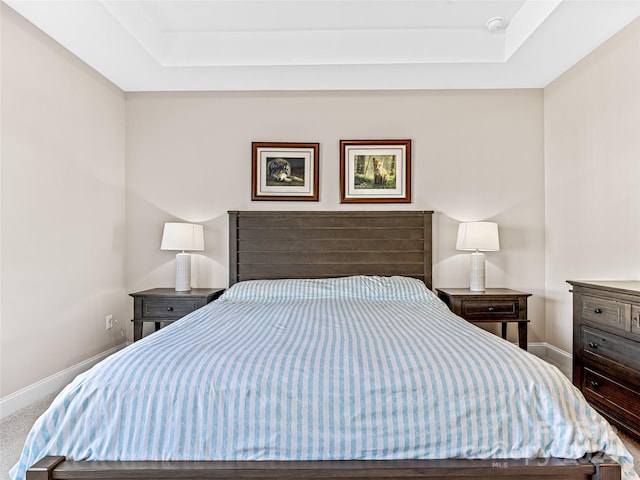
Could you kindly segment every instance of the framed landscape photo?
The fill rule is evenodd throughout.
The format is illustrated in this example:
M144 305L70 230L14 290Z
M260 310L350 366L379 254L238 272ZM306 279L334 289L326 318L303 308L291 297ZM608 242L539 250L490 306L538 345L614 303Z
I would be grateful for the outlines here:
M411 140L340 140L340 159L341 203L411 203Z
M252 200L260 200L275 201L279 200L292 201L318 201L319 171L319 143L298 143L252 142Z

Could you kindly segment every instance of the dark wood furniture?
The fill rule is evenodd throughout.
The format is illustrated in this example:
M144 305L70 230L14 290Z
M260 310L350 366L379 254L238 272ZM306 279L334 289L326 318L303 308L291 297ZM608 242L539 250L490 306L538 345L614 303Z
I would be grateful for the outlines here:
M377 212L373 211L310 212L306 211L295 212L285 211L277 212L229 211L229 284L251 279L284 278L322 278L355 275L402 275L422 279L430 289L432 282L432 211Z
M453 312L472 323L501 323L502 328L501 332L502 338L506 339L508 322L516 322L518 326L518 339L520 348L527 350L528 338L527 329L529 320L527 318L527 299L531 294L504 288L489 288L482 292L475 291L465 288L436 288L440 300L441 298Z
M134 325L134 342L142 338L144 322L154 322L156 331L165 323L171 323L179 319L218 298L226 290L222 288L194 288L187 292L177 292L171 288L156 288L133 293L129 295L134 298L134 317L132 321Z
M457 459L431 460L332 461L254 461L234 462L230 461L120 462L112 461L90 462L65 461L64 456L48 456L36 463L27 473L27 480L126 480L135 479L158 480L188 479L193 480L216 479L269 479L273 480L324 479L423 479L478 480L497 479L532 480L620 480L620 466L609 458L590 461L585 459L573 460L560 459L530 460L461 460Z
M569 281L573 288L573 382L583 393L588 401L611 423L636 439L640 439L640 281Z
M272 278L299 278L341 276L359 274L404 275L422 279L431 288L432 239L431 212L418 211L386 212L307 212L229 212L230 284L249 279ZM337 461L270 461L154 462L112 462L66 461L64 457L47 456L28 470L27 480L74 479L78 480L101 479L247 479L251 478L288 479L353 478L471 479L504 478L527 480L539 479L554 480L620 480L620 466L610 458L569 460L565 459L468 460L456 459L439 460Z

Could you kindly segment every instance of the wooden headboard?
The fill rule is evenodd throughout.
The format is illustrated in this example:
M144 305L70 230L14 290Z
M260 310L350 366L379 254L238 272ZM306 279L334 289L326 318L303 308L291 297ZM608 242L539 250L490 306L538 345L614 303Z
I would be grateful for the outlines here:
M320 278L356 275L400 275L418 278L424 281L428 288L432 289L432 211L229 211L229 284L253 279L302 278Z

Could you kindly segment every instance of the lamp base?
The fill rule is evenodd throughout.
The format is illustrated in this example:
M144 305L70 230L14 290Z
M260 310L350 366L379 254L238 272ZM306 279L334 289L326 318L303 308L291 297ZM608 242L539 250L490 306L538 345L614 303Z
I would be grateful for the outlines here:
M475 252L470 255L470 291L485 291L485 255L480 252Z
M181 292L182 291L191 291L191 257L189 253L178 253L176 256L176 280L175 291Z

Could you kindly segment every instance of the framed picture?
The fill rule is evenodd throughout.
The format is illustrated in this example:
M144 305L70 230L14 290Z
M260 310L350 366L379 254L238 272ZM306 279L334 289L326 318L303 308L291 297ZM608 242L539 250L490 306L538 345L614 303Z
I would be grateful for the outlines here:
M260 200L275 201L279 200L292 201L318 201L319 169L319 143L292 143L252 142L252 200Z
M411 203L410 189L411 181L411 140L343 140L340 142L341 150L340 159L341 203Z

